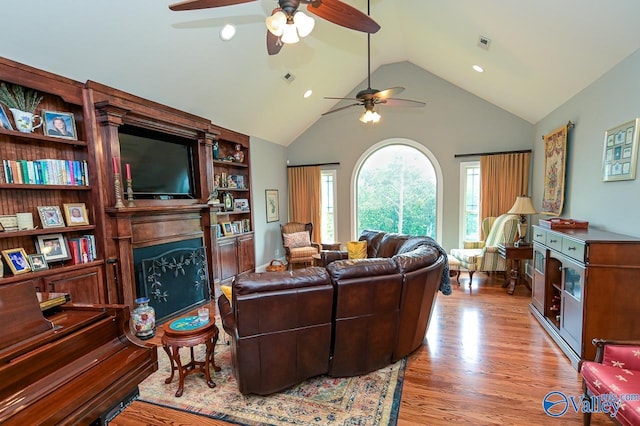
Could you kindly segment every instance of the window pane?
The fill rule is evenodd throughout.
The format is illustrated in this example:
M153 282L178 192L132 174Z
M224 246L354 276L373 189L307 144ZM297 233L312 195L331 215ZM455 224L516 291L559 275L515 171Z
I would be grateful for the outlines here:
M357 222L359 235L364 229L371 229L416 235L427 235L435 238L436 224L436 180L434 167L426 156L415 148L405 145L388 145L372 153L365 161L359 171L357 182Z
M321 173L321 241L325 243L335 242L335 210L334 206L335 202L335 170L323 170Z
M463 186L464 190L463 199L463 213L462 230L461 234L464 240L474 241L480 239L479 214L480 190L480 166L476 161L471 163L464 163L460 166L464 169L464 179Z

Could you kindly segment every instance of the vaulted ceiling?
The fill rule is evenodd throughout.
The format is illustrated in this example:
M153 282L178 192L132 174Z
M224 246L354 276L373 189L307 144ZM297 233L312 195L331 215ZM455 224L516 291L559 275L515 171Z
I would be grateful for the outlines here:
M267 55L265 19L277 4L276 0L264 0L213 9L176 12L168 10L169 0L48 1L34 0L4 0L1 11L3 35L0 47L2 56L81 81L92 80L211 119L215 124L286 146L336 104L323 96L340 97L367 86L367 39L364 33L348 30L317 17L314 31L295 45L286 45L277 56ZM371 0L371 15L382 27L372 38L372 72L380 65L408 61L534 124L640 47L640 0ZM230 41L222 41L218 33L227 22L237 26L237 35ZM366 13L367 0L342 0ZM491 39L488 50L477 45L480 35ZM484 66L485 73L472 71L473 64ZM312 88L313 96L304 100L302 94ZM291 82L282 78L288 72L295 77ZM409 89L399 97L413 98Z

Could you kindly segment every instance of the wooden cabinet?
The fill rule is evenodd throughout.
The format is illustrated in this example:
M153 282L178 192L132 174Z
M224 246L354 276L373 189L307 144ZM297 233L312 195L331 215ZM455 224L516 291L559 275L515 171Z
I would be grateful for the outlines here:
M255 244L253 232L248 232L241 235L221 238L217 239L218 265L219 282L224 282L230 280L237 275L248 272L253 272L255 269Z
M640 304L640 239L593 229L587 230L552 230L534 226L534 266L531 311L576 367L581 359L594 359L595 349L591 342L594 338L628 340L640 338L640 320L637 314Z
M44 289L49 293L68 293L71 297L71 301L75 303L105 303L102 299L100 289L104 288L104 281L102 272L100 267L92 267L79 270L48 276L43 278Z
M2 107L13 129L0 128L0 157L2 161L0 185L0 213L6 221L18 213L31 213L34 228L8 228L0 233L0 250L22 248L28 254L45 253L38 241L46 243L54 240L68 242L90 234L94 241L102 231L96 220L96 212L101 210L98 192L100 182L95 169L95 148L92 138L92 122L87 116L84 84L0 58L0 82L12 88L16 85L27 91L34 91L42 98L35 111L44 120L44 124L29 133L19 132L14 118L6 106ZM9 268L4 268L4 275L0 280L0 285L22 281L31 281L44 292L48 291L49 283L56 282L63 283L69 274L90 274L94 278L84 283L82 288L75 285L70 285L61 290L70 293L73 302L100 303L105 301L103 249L98 243L95 247L94 259L78 257L62 256L49 264L49 269L12 276ZM89 223L73 227L64 216L65 204L85 205ZM49 136L49 129L54 117L64 116L68 128L74 130L71 137ZM55 217L56 227L51 227L41 221L38 207L57 207L61 214ZM62 250L71 255L72 249L66 247Z

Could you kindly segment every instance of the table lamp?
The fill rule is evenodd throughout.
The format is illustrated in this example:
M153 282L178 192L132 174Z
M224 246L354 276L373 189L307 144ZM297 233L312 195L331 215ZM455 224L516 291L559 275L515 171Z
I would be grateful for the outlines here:
M522 246L527 246L528 244L525 240L527 229L527 222L526 215L535 214L539 213L535 210L530 197L524 196L518 196L513 206L507 213L512 214L516 214L520 216L519 222L517 226L519 239L513 245L517 247Z

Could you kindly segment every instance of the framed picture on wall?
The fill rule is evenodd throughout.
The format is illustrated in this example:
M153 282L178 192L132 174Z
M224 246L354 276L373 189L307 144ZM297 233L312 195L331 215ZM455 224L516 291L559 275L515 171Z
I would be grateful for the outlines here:
M635 119L619 125L610 129L605 132L602 165L602 181L608 181L634 180L636 176L637 157L639 133L640 122L640 118Z
M266 219L267 223L272 222L279 221L279 206L278 189L269 189L265 190L266 206Z

